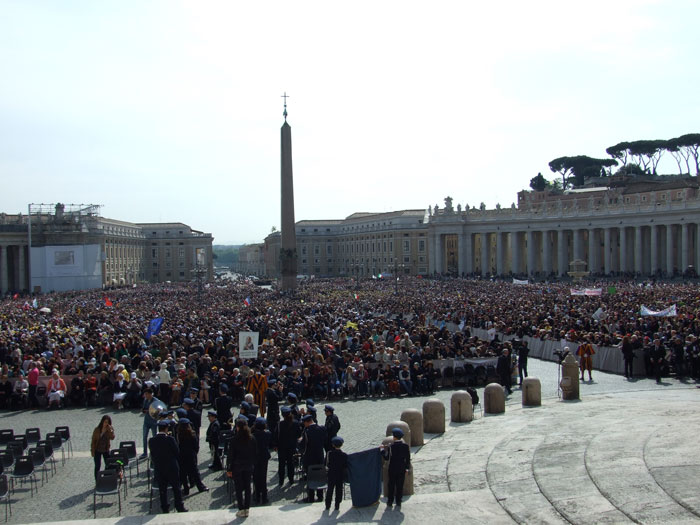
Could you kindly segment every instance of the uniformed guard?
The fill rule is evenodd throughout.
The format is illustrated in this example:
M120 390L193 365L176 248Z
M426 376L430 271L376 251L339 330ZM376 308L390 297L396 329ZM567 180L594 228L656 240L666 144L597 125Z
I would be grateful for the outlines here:
M315 465L323 465L325 457L324 447L326 440L326 430L315 423L311 414L306 414L302 419L304 426L301 439L300 437L299 449L302 453L302 461L304 468L307 473L310 466ZM313 490L309 490L305 502L309 503L313 503L314 499L314 494ZM323 490L319 488L316 492L317 501L323 501Z
M185 417L179 419L177 429L177 434L176 438L179 446L179 461L181 476L181 480L183 487L183 495L187 496L191 488L196 486L201 493L209 490L202 482L198 467L197 455L199 450L199 439L196 435L189 419Z
M326 451L332 450L332 445L331 441L338 433L341 427L338 416L334 412L334 407L331 405L325 405L324 409L325 417L326 415L325 425L327 436L327 440L325 445Z
M222 470L223 466L220 458L218 454L219 435L221 427L218 420L216 411L209 411L207 415L209 421L209 425L206 434L206 441L209 445L213 461L211 465L209 465L209 469L216 471Z
M296 420L299 422L301 421L301 414L297 406L298 399L296 394L290 392L287 396L287 400L289 404L289 407L294 418Z
M259 503L264 505L268 503L267 476L268 463L271 456L269 451L272 438L270 431L266 429L266 420L262 417L258 417L255 421L253 435L255 437L257 450L253 478L254 487L253 496L253 500L255 504Z
M389 461L388 476L387 508L391 508L395 499L398 510L400 509L403 495L403 487L406 473L410 470L410 447L402 439L405 433L397 427L392 429L393 442L390 446L381 447L384 458Z
M285 469L290 486L294 481L294 458L297 448L297 441L301 434L301 429L300 425L294 418L290 407L284 405L281 409L283 419L279 422L276 441L278 454L279 468L279 483L280 487L284 484Z
M214 405L217 414L217 418L219 422L221 429L225 429L230 428L229 422L232 418L231 408L232 406L232 402L231 398L228 394L228 386L225 384L221 384L219 388L220 396L216 398Z
M343 495L343 487L345 475L345 470L347 466L347 454L341 450L344 442L343 438L339 436L335 436L331 439L332 449L327 453L326 463L328 474L328 487L325 500L326 509L330 510L331 503L333 498L333 492L335 489L335 510L338 511Z
M175 508L179 512L187 512L183 502L178 461L179 449L174 437L166 433L169 425L169 420L165 420L158 421L158 432L155 437L150 438L149 443L150 456L154 466L154 474L159 490L161 508L164 514L169 512L169 506L167 496L168 484L173 488Z
M201 411L198 409L196 409L196 403L193 399L188 397L183 400L183 407L186 411L186 416L190 421L193 429L198 439L200 435L201 421Z
M276 436L278 423L280 419L279 410L279 404L283 398L281 390L277 385L279 385L275 379L270 379L268 383L270 387L266 391L265 395L267 408L266 416L267 428L273 434L273 438Z

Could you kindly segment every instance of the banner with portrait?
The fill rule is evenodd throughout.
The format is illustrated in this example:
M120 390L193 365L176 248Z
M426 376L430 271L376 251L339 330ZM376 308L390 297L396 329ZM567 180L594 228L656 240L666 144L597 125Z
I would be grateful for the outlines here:
M241 331L239 334L239 356L244 359L256 359L258 356L258 342L259 332L245 331Z

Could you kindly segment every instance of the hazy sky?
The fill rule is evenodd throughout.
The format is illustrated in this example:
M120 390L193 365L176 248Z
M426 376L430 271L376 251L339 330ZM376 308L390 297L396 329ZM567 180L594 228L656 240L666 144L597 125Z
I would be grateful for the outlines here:
M280 220L280 133L283 91L290 95L288 109L293 141L296 219L341 219L357 211L381 212L440 204L448 194L458 203L508 206L539 171L553 179L547 163L558 156L581 154L605 158L605 148L623 140L668 138L700 130L699 1L608 0L604 1L396 2L281 2L0 0L0 212L25 212L28 202L103 203L103 216L135 222L179 221L213 234L217 244L259 242ZM677 172L673 159L662 159L661 171Z

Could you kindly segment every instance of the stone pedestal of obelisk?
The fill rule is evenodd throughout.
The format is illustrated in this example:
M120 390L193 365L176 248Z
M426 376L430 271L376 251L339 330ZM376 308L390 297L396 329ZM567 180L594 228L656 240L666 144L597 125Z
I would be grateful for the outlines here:
M297 258L295 225L292 156L291 135L291 129L286 120L286 105L285 108L285 121L281 129L281 246L280 255L281 277L281 291L291 291L296 289L297 281Z

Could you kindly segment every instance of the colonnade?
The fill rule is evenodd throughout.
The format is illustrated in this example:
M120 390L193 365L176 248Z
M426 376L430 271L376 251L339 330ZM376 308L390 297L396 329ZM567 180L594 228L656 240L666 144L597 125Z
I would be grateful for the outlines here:
M594 274L634 274L642 276L659 275L671 276L682 273L692 265L697 269L700 264L700 223L677 222L636 224L624 224L620 221L616 226L599 226L590 223L585 227L540 228L510 229L456 233L439 232L434 234L432 247L435 254L432 261L432 271L448 273L447 260L454 255L445 253L445 237L456 234L458 241L458 262L456 270L458 274L505 275L509 274L535 276L551 275L564 276L570 271L570 263L576 259L585 262L584 270Z
M15 292L24 291L29 290L27 264L28 262L26 245L0 245L0 296L9 292Z

